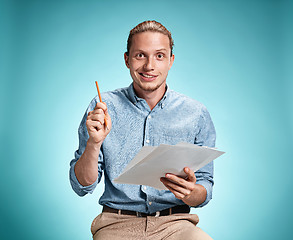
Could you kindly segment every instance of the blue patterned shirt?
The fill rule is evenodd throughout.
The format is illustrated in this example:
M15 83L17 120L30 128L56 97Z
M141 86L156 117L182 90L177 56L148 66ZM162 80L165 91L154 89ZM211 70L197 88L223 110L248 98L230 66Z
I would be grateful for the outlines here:
M182 205L185 203L178 199L168 190L158 190L148 186L123 184L117 184L113 182L143 146L157 146L161 144L167 144L174 145L180 142L186 142L196 144L202 146L214 147L216 135L213 123L205 106L198 102L188 97L171 90L168 87L163 97L157 105L151 110L147 103L144 99L137 97L132 84L128 87L101 94L103 101L106 102L112 122L112 129L104 141L101 148L98 161L98 178L94 184L87 186L82 186L77 179L74 170L74 166L84 151L89 137L85 123L89 111L92 111L99 100L97 96L92 100L82 120L78 130L79 136L79 148L75 153L75 157L70 163L70 181L73 189L79 196L83 196L94 191L95 187L100 181L104 172L105 189L103 194L100 198L99 203L116 209L131 210L146 213L151 213L178 205ZM197 183L205 187L207 191L207 196L205 201L197 207L201 207L207 204L212 198L213 174L213 161L195 172Z

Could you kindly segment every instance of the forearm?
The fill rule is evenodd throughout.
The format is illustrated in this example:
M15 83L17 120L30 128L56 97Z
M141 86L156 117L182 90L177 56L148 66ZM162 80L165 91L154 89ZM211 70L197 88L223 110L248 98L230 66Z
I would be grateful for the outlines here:
M183 199L182 199L187 205L195 207L203 203L206 199L207 193L206 188L199 184L195 184L195 188L191 191L191 194L187 197Z
M84 186L88 186L94 183L98 177L98 160L100 149L100 145L96 143L92 143L89 139L88 141L84 152L81 156L77 162L74 169L76 177L80 184Z

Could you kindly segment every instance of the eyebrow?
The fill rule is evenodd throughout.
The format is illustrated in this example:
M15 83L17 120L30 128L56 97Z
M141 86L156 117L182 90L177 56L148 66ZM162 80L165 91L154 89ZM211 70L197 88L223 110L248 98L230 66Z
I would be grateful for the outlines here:
M163 48L161 49L155 50L158 51L167 51L167 49Z
M168 50L164 48L155 50L156 52L163 51L167 52ZM145 51L141 49L136 49L138 50L134 50L134 52L145 52Z

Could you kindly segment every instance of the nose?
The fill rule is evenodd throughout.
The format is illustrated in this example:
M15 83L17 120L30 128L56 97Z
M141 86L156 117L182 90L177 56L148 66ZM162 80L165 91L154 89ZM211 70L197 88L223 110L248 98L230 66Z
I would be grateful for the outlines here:
M155 64L154 59L150 57L149 56L146 60L144 67L144 68L146 71L150 71L154 70Z

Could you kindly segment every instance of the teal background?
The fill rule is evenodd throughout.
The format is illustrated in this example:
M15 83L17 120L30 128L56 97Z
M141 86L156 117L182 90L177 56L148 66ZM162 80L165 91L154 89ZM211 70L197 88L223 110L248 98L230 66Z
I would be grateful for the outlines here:
M123 55L129 30L141 21L154 19L165 25L172 33L175 43L175 61L167 80L169 87L204 103L209 110L217 130L217 147L227 153L215 161L215 182L213 199L205 208L192 210L200 217L199 226L216 239L288 239L292 234L292 169L293 100L292 61L293 51L292 16L293 6L292 1L228 0L182 1L76 1L20 1L1 1L0 10L0 73L1 140L0 185L1 189L0 220L1 239L56 239L91 239L90 225L94 217L102 211L97 201L103 190L103 184L99 185L93 194L80 198L72 191L68 178L69 163L78 144L77 129L83 114L90 101L96 94L94 81L98 79L102 92L127 86L132 82L128 70L124 64Z

